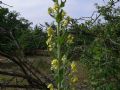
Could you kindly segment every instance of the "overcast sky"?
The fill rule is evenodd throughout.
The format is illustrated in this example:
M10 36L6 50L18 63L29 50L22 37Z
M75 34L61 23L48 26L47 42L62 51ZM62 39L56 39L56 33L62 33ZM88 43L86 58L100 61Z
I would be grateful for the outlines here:
M40 24L44 24L44 22L51 22L53 19L49 16L47 10L48 12L48 7L52 6L53 4L52 0L3 0L1 1L5 3L13 6L14 7L10 8L10 10L14 10L20 13L22 17L24 17L30 21L33 22L34 26L36 24L42 23ZM95 5L94 5L95 3L102 4L103 4L103 0L67 0L66 6L65 9L68 15L74 18L84 17L87 16L91 16L92 12L95 11Z

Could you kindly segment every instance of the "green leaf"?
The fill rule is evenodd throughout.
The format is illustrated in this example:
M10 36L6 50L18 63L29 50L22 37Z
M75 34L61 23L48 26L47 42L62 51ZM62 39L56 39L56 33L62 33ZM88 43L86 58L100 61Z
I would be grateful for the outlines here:
M61 12L56 16L56 22L58 22L59 23L62 19L62 11L64 10L59 11Z

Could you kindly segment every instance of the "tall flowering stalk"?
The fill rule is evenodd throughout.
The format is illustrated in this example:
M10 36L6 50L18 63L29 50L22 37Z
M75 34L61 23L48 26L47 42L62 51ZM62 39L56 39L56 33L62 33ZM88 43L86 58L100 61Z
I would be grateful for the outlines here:
M48 46L48 49L49 51L54 53L53 57L52 58L51 65L51 69L54 73L54 77L56 84L57 85L53 85L51 82L48 86L49 89L52 90L75 90L75 88L74 87L78 80L78 77L76 75L77 71L77 67L75 62L70 62L70 60L68 58L68 53L70 48L73 43L74 38L72 34L69 34L67 28L68 30L68 25L70 24L71 20L71 18L70 17L66 15L66 13L63 9L64 5L65 7L66 0L62 1L64 0L53 0L54 4L54 6L49 8L48 11L49 15L55 19L56 21L55 26L56 24L56 29L54 30L51 26L47 28L48 40L46 42Z

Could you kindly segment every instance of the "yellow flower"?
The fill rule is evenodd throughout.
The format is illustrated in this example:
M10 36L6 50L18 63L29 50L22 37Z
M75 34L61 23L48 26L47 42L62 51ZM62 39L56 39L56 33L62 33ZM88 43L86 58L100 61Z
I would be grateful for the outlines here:
M48 45L48 50L50 51L54 50L53 49L52 45Z
M62 16L63 18L66 14L66 12L64 11L62 11Z
M67 38L67 43L72 44L73 42L74 37L70 34L69 34Z
M52 36L54 32L54 31L50 26L47 30L47 32L48 36Z
M48 48L49 51L52 51L54 49L52 48Z
M51 42L48 46L48 50L51 51L52 51L55 45L55 43Z
M56 44L51 41L52 40L52 36L50 36L46 42L46 43L48 46L48 50L51 51L52 51L55 45Z
M53 59L51 63L51 70L57 70L59 66L59 61L57 59Z
M52 42L51 41L52 37L50 36L46 42L46 43L48 46L48 50L51 51L52 51L53 47L52 46Z
M59 7L59 6L56 2L53 7L54 12L55 11L58 11Z
M78 81L78 77L76 75L75 77L71 78L71 82L73 83L77 83Z
M69 22L69 21L65 19L64 21L63 19L63 26L67 26Z
M49 88L50 90L54 90L53 85L54 84L50 84L46 87Z
M64 62L62 63L65 63L67 58L64 54L61 60Z
M72 72L77 72L77 67L75 62L73 61L71 64L71 68Z
M51 41L52 37L49 37L47 41L46 42L47 45L49 45Z

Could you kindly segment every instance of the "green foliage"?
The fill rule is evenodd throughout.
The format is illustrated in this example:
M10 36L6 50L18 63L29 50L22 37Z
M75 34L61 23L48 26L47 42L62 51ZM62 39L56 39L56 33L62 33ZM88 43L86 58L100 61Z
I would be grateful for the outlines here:
M41 49L42 49L42 50L47 48L46 42L47 36L48 35L44 32L42 27L41 26L37 26L37 24L32 32L33 38L36 48Z
M35 27L34 30L30 27L30 25L29 21L23 18L19 17L19 14L14 11L15 12L11 12L6 8L0 8L0 26L2 29L0 31L0 50L6 53L11 54L15 54L17 52L18 48L24 51L24 53L31 54L37 49L46 49L46 43L45 45L46 38L46 34L43 30L42 27L38 26Z
M19 42L17 43L20 44L19 41L18 41L21 36L26 30L27 33L30 23L28 21L23 18L18 19L19 14L15 12L10 12L8 9L4 8L0 8L0 26L2 29L0 31L1 36L2 36L4 37L0 37L0 50L7 53L11 53L16 52L14 51L18 48L15 42Z
M79 57L80 59L80 63L81 63L85 64L89 72L89 75L88 86L90 86L91 90L119 90L120 88L120 84L119 86L120 80L120 39L120 8L115 6L116 7L112 6L110 8L110 4L106 5L108 6L98 6L98 12L101 16L102 19L97 22L91 26L92 21L86 21L86 23L78 24L74 19L72 23L69 31L74 34L75 38L75 44L73 45L77 46L72 50L72 54L69 55L69 58L70 57L77 60ZM90 23L87 23L88 22Z
M120 15L119 17L120 13L118 8L116 9L110 9L110 11L106 11L106 7L99 7L100 10L99 10L102 14L106 22L104 23L98 23L89 29L89 34L93 35L91 41L88 37L86 38L85 39L86 35L84 34L83 33L84 37L81 35L84 40L84 50L81 50L82 52L80 56L81 56L80 58L81 62L84 62L88 68L89 72L89 83L92 89L97 90L119 90L120 88L120 84L119 86L120 80L120 51L120 34L118 34L120 29ZM117 10L118 10L117 13L113 12ZM107 15L109 12L109 18L108 15ZM87 30L84 32L88 32ZM107 14L105 14L106 12ZM82 46L81 44L80 46ZM107 18L109 19L106 19Z

